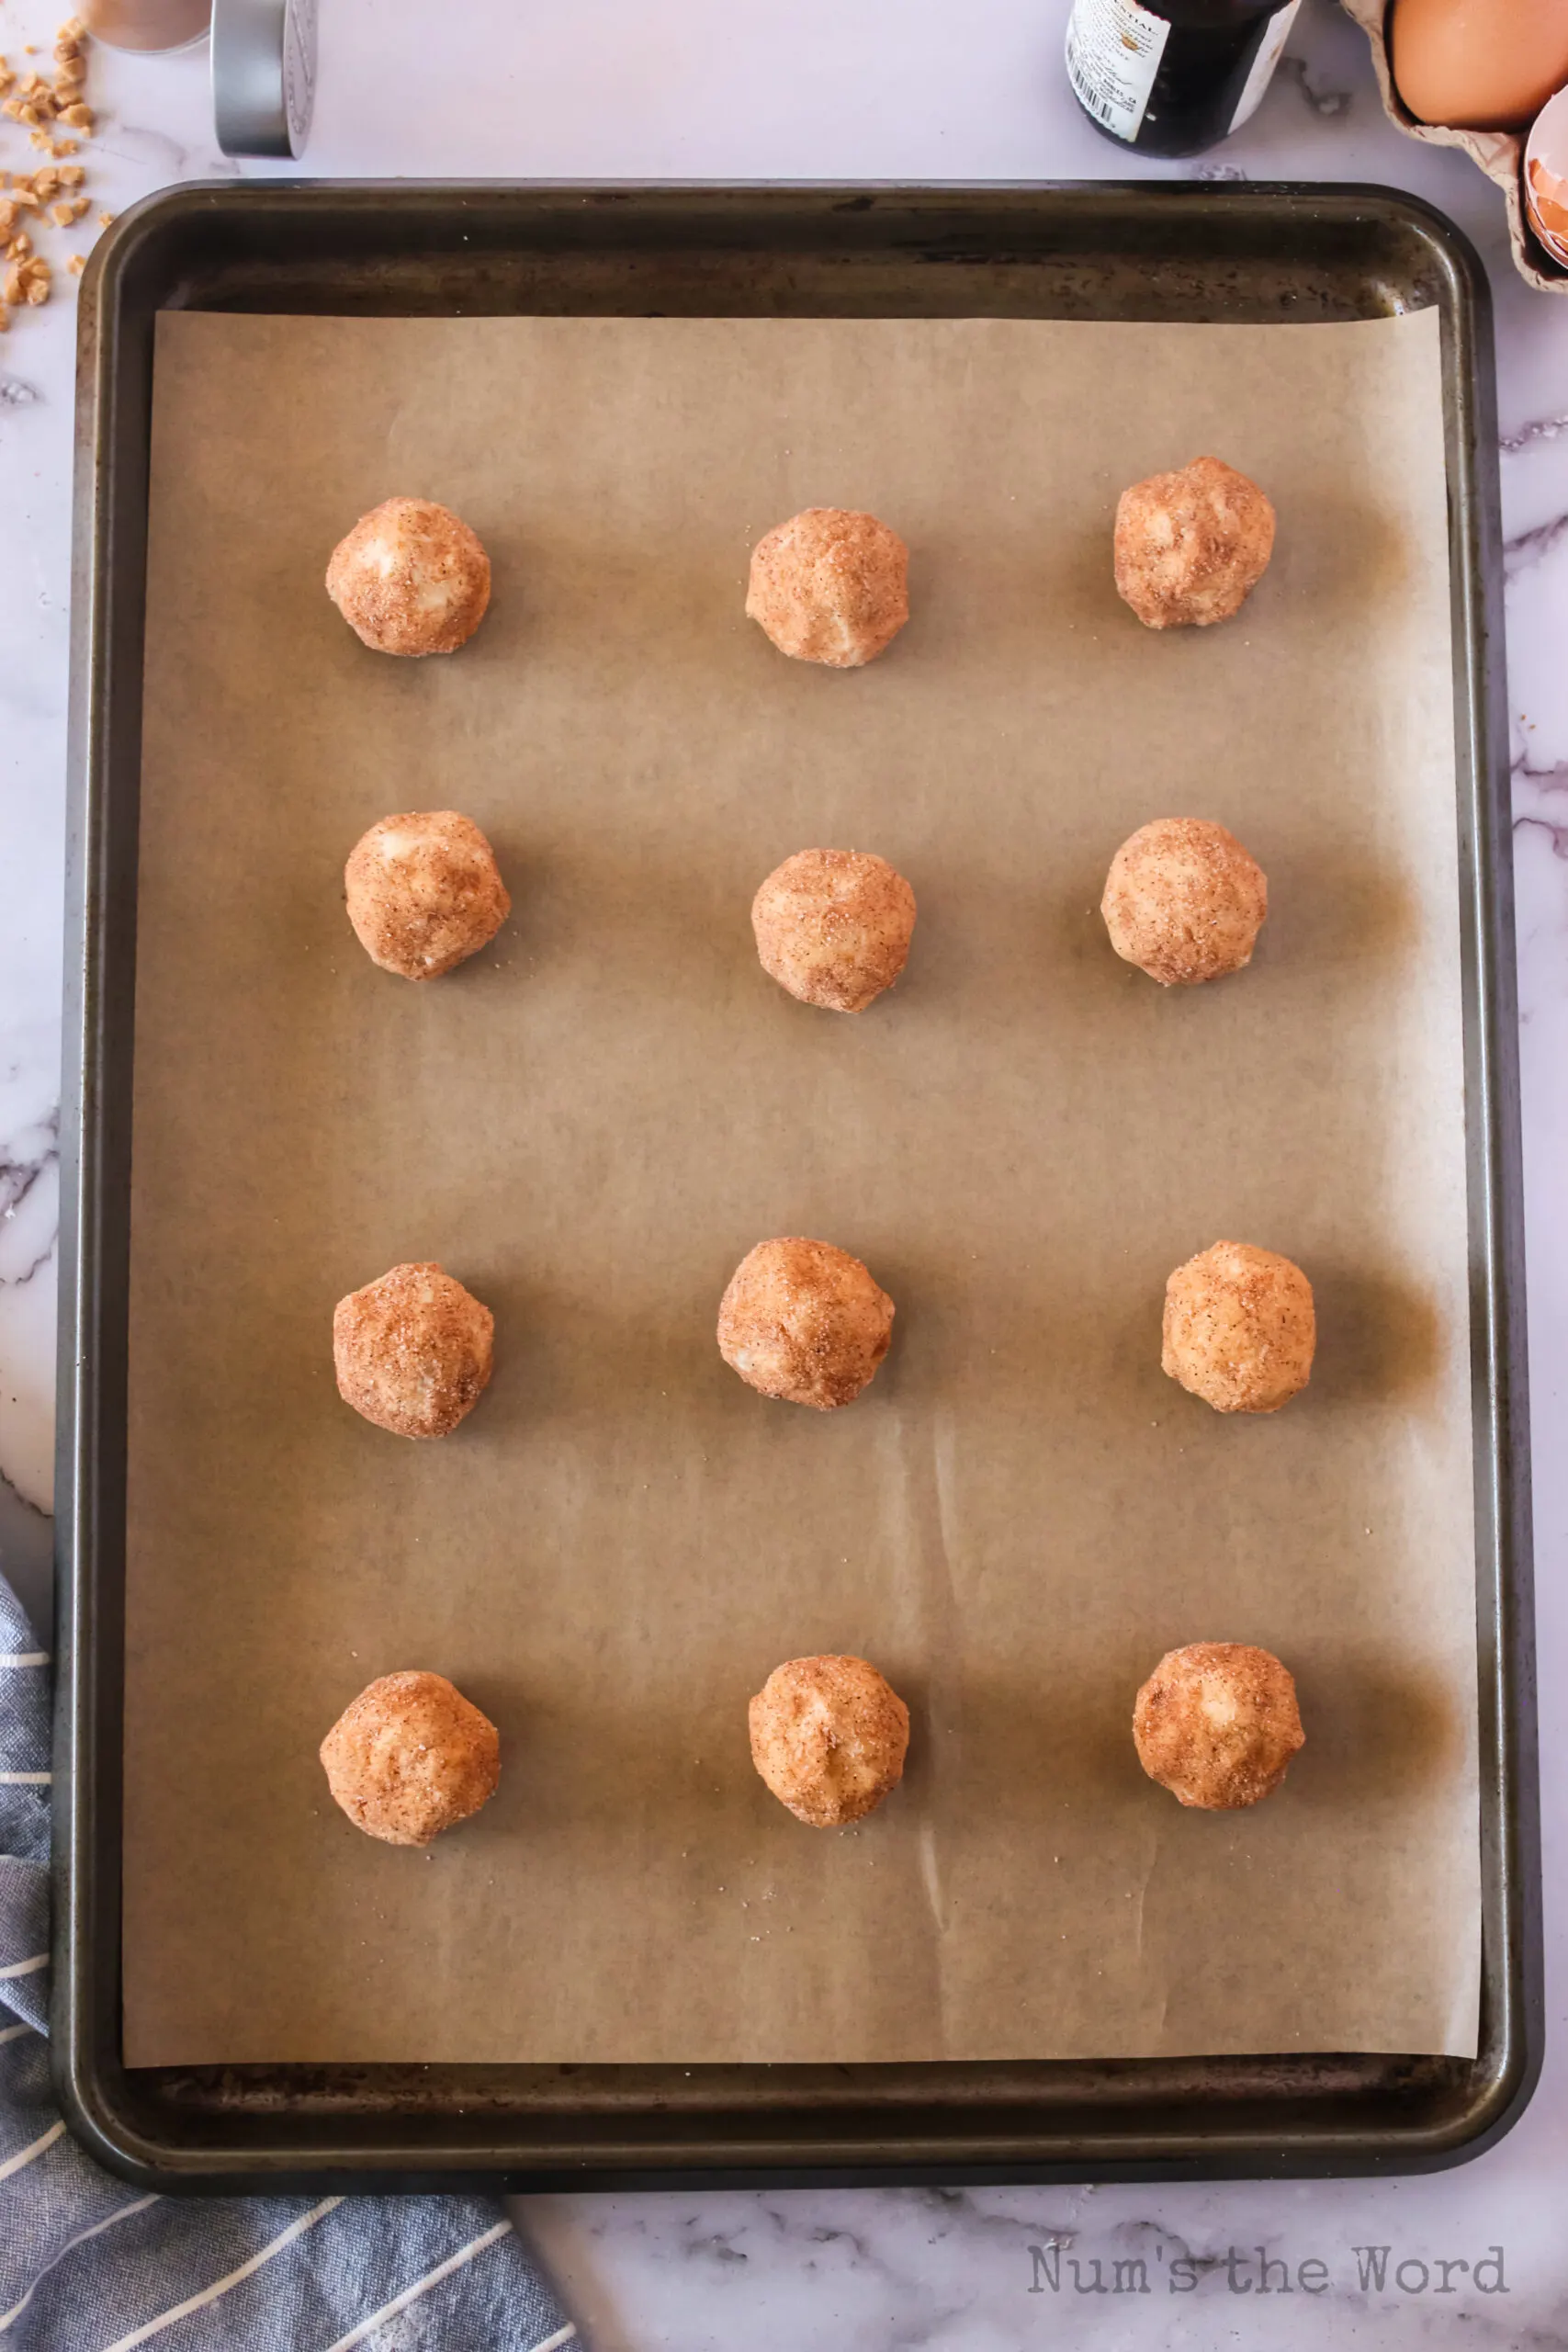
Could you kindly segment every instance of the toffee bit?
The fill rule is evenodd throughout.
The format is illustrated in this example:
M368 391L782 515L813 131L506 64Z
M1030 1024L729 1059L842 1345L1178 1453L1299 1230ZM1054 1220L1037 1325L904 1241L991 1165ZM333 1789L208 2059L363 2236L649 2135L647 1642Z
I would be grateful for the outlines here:
M117 216L112 211L101 210L98 215L98 227L105 229L112 225Z
M92 109L84 104L74 103L61 109L60 119L73 129L89 132L93 130L96 119Z
M85 175L84 166L73 164L64 164L60 168L59 176L62 186L76 187L82 184Z
M41 305L50 300L51 274L49 263L39 256L19 258L14 265L5 280L4 300L8 304Z
M68 273L73 277L79 277L85 267L85 258L81 253L75 253L71 255L67 265Z

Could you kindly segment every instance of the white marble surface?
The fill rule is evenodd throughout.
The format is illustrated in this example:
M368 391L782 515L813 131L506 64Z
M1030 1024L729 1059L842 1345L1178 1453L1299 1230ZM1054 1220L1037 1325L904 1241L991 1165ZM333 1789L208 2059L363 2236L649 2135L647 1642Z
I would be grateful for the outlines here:
M1568 2057L1553 2043L1535 2105L1507 2142L1471 2166L1427 2180L976 2192L747 2193L530 2199L521 2211L601 2352L781 2351L824 2338L846 2352L928 2346L953 2352L1085 2341L1107 2347L1470 2345L1481 2351L1568 2345ZM309 167L321 175L966 178L1099 176L1122 168L1067 98L1057 61L1066 0L595 0L545 11L479 0L448 12L412 0L323 0L322 85ZM1497 300L1508 564L1534 1395L1549 2032L1558 2033L1568 1979L1568 1915L1557 1874L1568 1836L1568 1782L1554 1677L1568 1667L1568 1453L1556 1439L1568 1364L1568 1220L1560 1208L1568 1154L1568 301L1530 295L1509 273L1495 197L1461 159L1402 141L1381 119L1360 37L1322 0L1308 0L1283 72L1252 126L1196 169L1230 175L1389 180L1427 195L1461 220L1491 265ZM37 1593L47 1558L53 1316L54 1153L73 305L63 276L54 303L18 318L0 348L0 535L7 578L0 683L0 1542L17 1578ZM201 55L163 62L96 60L92 194L114 209L164 182L216 170ZM47 48L56 18L38 0L6 0L0 49ZM1151 2291L1075 2292L1072 2259L1085 2288L1142 2256ZM1392 2247L1384 2289L1360 2287L1356 2246ZM1291 2265L1292 2291L1258 2294L1258 2249ZM24 133L2 125L0 166L28 167ZM1502 2246L1503 2276L1468 2267Z

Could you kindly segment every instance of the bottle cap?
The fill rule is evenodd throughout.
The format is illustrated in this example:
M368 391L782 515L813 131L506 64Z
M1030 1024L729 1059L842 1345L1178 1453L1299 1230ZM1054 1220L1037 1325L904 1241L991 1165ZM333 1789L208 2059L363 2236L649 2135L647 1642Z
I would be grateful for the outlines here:
M218 144L230 155L295 157L304 147L312 111L316 67L316 0L213 0L211 44L212 81Z

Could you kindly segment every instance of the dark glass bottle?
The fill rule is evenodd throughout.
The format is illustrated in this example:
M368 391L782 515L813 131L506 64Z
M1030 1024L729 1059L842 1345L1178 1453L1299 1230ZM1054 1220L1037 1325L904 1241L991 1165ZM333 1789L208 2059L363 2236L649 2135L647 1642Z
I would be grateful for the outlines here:
M1154 156L1175 157L1197 153L1228 137L1254 111L1273 74L1300 0L1158 0L1155 6L1139 0L1075 0L1066 38L1067 71L1076 96L1095 127L1117 143Z

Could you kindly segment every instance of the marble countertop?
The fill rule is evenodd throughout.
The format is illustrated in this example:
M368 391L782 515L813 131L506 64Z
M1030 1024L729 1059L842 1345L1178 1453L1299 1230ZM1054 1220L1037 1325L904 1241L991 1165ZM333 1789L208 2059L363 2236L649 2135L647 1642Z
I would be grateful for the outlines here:
M1547 2070L1531 2109L1504 2143L1471 2165L1429 2179L1002 2191L744 2192L535 2199L517 2209L599 2352L696 2352L738 2343L768 2352L826 2337L844 2352L987 2352L1040 2342L1111 2346L1568 2346L1568 2060L1557 2037L1568 1978L1568 1916L1555 1871L1568 1836L1568 1773L1552 1700L1554 1667L1568 1664L1568 1453L1551 1442L1568 1370L1568 1222L1555 1216L1568 1158L1568 300L1532 295L1509 269L1500 200L1462 158L1401 140L1381 116L1363 40L1325 0L1307 0L1280 73L1258 116L1233 143L1185 168L1210 176L1378 181L1415 189L1461 221L1491 268L1497 306L1528 1195L1548 1976ZM477 1L443 14L411 0L323 0L320 102L307 164L315 175L966 179L1139 175L1077 113L1058 63L1065 0L588 0L547 12ZM0 708L0 1551L35 1605L48 1579L57 1182L56 1114L73 347L73 283L60 268L50 305L17 315L0 348L0 537L8 575ZM204 51L162 61L94 58L89 221L165 183L234 171L213 149ZM6 0L1 50L49 49L58 15L34 0ZM24 130L4 123L0 166L30 168ZM91 241L86 228L39 238L55 257Z

